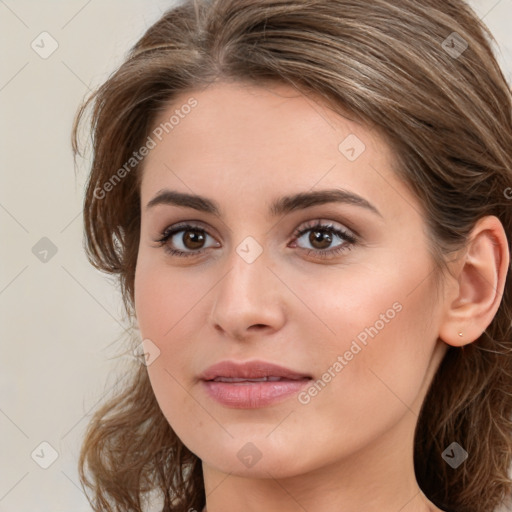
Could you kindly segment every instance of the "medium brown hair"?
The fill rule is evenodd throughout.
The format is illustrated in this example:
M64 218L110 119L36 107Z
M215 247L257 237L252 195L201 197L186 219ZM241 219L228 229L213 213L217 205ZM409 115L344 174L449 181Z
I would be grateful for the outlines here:
M90 107L93 156L84 204L85 242L88 259L100 270L118 276L126 313L134 320L134 280L140 232L140 181L143 159L103 194L97 193L146 141L158 116L169 107L176 95L205 87L217 79L255 84L284 83L307 95L321 98L330 108L380 130L393 151L397 176L409 187L422 206L436 268L445 270L448 254L464 247L475 223L483 216L496 215L509 235L512 231L512 111L510 90L492 52L490 32L463 0L189 0L169 10L138 40L125 61L79 110L73 132L73 150L79 155L78 129ZM500 306L491 324L477 340L461 349L450 346L431 384L420 414L415 434L414 459L417 480L426 497L447 512L489 512L511 498L512 482L508 473L512 460L512 284L509 269ZM182 444L160 411L143 364L134 363L132 380L98 409L88 426L78 465L83 486L94 493L89 499L96 511L141 511L146 493L152 490L162 499L162 511L200 510L206 504L201 461ZM467 460L455 470L442 459L442 452L455 441L469 453ZM133 345L142 341L133 333Z

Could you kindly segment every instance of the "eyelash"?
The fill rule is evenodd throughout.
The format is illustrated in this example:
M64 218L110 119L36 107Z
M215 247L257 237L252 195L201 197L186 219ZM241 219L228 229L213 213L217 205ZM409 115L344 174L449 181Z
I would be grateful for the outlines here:
M357 243L357 238L353 235L346 231L335 227L331 224L324 224L320 221L307 223L302 229L296 231L293 236L295 241L309 231L315 230L325 232L329 232L344 240L346 242L335 248L326 250L307 249L299 248L303 251L306 251L307 255L312 255L322 258L329 258L334 257L347 250L351 250L353 246ZM172 236L180 232L193 231L199 232L203 234L208 234L207 231L195 225L189 224L182 224L171 228L167 228L155 242L159 244L159 247L163 247L165 252L171 256L182 257L198 256L207 250L202 248L196 251L186 252L170 248L167 243Z

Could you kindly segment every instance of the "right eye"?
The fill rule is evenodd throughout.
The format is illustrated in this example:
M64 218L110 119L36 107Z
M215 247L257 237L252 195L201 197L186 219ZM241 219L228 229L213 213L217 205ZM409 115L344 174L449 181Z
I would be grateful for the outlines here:
M198 226L188 224L180 225L166 228L159 238L155 240L166 252L172 256L183 257L195 256L203 253L205 249L201 248L206 238L211 236L203 229ZM181 248L172 248L175 244L181 245ZM175 236L179 233L183 233L180 238ZM172 240L176 237L176 241ZM188 248L185 244L189 245Z

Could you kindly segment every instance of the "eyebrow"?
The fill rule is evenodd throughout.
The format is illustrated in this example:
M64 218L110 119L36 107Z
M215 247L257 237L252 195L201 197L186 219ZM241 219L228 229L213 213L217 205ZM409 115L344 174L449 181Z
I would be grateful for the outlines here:
M342 189L328 189L323 190L297 193L279 198L272 203L269 210L269 215L275 217L290 213L294 211L328 203L340 203L354 205L368 210L381 217L383 216L376 207L362 197L352 192ZM220 208L217 202L202 196L174 191L167 189L163 189L152 199L146 204L146 210L158 205L172 205L190 208L203 212L209 213L221 217Z

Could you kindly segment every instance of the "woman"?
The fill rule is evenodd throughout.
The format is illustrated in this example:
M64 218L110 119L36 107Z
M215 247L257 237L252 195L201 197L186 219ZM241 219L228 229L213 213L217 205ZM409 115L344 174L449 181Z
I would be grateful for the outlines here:
M85 197L84 212L88 258L98 269L119 275L125 308L134 325L131 350L140 355L130 382L96 412L84 440L80 461L81 482L92 490L93 510L144 510L220 512L245 511L487 512L510 504L512 448L512 286L509 269L512 225L512 112L510 91L490 49L487 30L463 0L376 0L188 1L166 12L135 45L127 59L78 112L73 149L78 152L77 130L86 108L92 104L93 160Z

